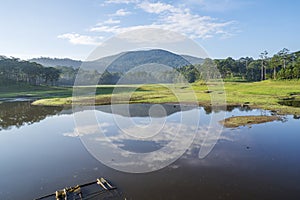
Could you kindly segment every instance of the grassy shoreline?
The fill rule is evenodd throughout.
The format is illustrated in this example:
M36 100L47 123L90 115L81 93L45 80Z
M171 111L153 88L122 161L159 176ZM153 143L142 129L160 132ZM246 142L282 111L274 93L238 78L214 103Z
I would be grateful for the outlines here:
M242 126L249 126L249 127L254 124L258 124L270 122L278 120L282 119L281 118L277 116L233 116L235 117L230 117L225 119L219 122L227 128L236 128Z
M115 91L115 86L111 85L101 86L97 86L96 96L94 98L86 98L84 101L74 102L73 103L86 104L91 104L102 105L111 103L111 97L115 100L114 103L163 103L178 102L177 98L180 97L180 102L191 103L197 101L200 106L211 106L211 97L219 98L226 96L226 104L232 106L248 106L251 108L257 108L275 111L279 114L289 114L300 115L300 107L295 107L282 105L278 102L289 101L300 98L300 81L271 81L258 82L225 82L224 85L225 93L223 94L219 91L215 91L214 86L197 83L192 84L190 88L185 88L180 86L162 85L143 85L139 87L132 85L128 85L118 86ZM45 88L41 88L34 93L30 92L40 99L33 102L33 105L62 106L70 106L72 102L72 88L66 88L50 87L49 89ZM15 92L11 92L10 95L4 95L0 92L0 97L18 95L26 93ZM190 95L192 92L196 96L194 100L190 100ZM174 89L173 93L169 88ZM130 98L130 101L125 100ZM113 97L112 95L113 90L114 92Z

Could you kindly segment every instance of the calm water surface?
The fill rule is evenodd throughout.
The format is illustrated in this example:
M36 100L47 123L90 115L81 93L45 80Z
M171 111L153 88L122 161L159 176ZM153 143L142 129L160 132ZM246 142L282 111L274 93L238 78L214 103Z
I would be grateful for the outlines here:
M182 157L169 166L158 171L144 174L133 174L116 171L102 164L89 154L79 138L74 135L74 120L70 109L31 106L29 102L7 102L0 105L0 199L32 199L68 186L72 186L94 180L99 177L105 177L118 187L128 199L217 199L300 199L300 120L295 116L286 116L284 120L234 129L223 129L221 137L210 154L202 160L198 158L200 143L196 139L193 144ZM162 144L156 141L148 142L129 141L121 138L114 143L129 151L149 152L161 148ZM97 118L110 125L105 126L106 135L117 136L117 127L112 125L113 117L109 106L98 106L96 112ZM151 105L133 105L129 116L121 112L117 114L125 118L130 118L136 122L149 123L148 109ZM272 114L266 111L256 110L243 110L236 108L226 112L226 116ZM165 107L167 115L167 119L175 122L180 120L181 113L179 108L170 105ZM198 108L201 116L201 125L208 123L211 116L209 109ZM194 111L186 107L183 112L190 112Z

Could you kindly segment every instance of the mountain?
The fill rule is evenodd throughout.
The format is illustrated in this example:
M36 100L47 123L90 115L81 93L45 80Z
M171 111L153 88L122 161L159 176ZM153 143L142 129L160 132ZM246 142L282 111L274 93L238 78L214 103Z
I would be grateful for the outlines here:
M102 69L106 68L110 72L119 72L123 73L128 71L135 67L145 65L145 64L150 65L154 63L168 66L174 68L179 68L187 65L194 64L199 64L203 62L203 59L185 55L181 56L165 50L157 49L152 50L132 51L122 53L117 55L106 57L90 62L84 63L87 69Z
M130 51L110 56L104 57L94 61L82 61L74 60L66 58L62 59L54 58L50 58L42 57L29 60L32 62L36 62L45 66L54 67L58 66L62 66L71 67L75 69L81 66L85 69L102 71L106 69L110 72L119 72L123 73L128 71L135 67L147 64L152 64L152 63L165 65L174 68L179 68L187 65L194 64L201 64L203 61L203 59L187 55L178 55L174 53L165 50L157 49L151 50Z
M35 62L47 67L51 67L62 66L71 67L75 69L80 67L82 63L83 62L78 60L74 60L67 58L59 59L61 58L55 58L41 57L39 58L35 58L28 60L31 62Z
M205 59L192 56L186 55L181 55L181 57L182 57L187 60L187 61L193 65L200 64L201 64L205 61L203 60Z

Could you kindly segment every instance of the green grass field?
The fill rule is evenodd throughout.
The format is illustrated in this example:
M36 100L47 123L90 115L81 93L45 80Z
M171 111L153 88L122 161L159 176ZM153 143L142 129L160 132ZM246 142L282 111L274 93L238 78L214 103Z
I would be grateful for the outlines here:
M281 104L278 103L284 99L297 98L300 93L300 81L262 81L264 82L244 83L235 83L233 82L229 83L225 83L226 96L227 103L235 103L242 104L248 101L251 107L252 107L278 111L280 113L300 114L300 108L279 105Z
M300 81L269 81L258 82L224 82L224 89L222 93L222 85L217 85L214 83L205 84L201 83L195 83L189 86L185 85L157 85L118 85L117 87L110 85L105 85L97 86L96 95L95 95L95 87L84 86L79 88L83 91L88 91L92 94L73 102L73 103L84 104L90 104L95 102L96 105L110 104L113 100L113 103L165 103L182 102L189 103L197 101L201 106L210 106L212 98L222 98L226 96L226 101L227 105L242 105L246 104L253 108L259 108L276 111L283 114L300 114L300 108L298 107L284 106L278 103L283 100L299 99L300 93ZM32 103L35 105L72 105L72 88L54 88L56 87L42 88L26 91L15 91L9 92L1 91L0 97L6 97L15 95L18 96L30 93L30 94L42 98Z

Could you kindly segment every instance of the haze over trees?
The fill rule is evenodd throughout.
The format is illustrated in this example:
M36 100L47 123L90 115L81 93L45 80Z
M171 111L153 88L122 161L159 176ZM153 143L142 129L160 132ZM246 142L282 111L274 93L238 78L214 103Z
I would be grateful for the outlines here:
M83 61L68 59L70 58L55 58L41 57L39 58L35 58L28 60L31 62L35 62L40 64L44 66L50 67L63 66L67 67L71 67L75 69L79 68L81 66L82 62Z

